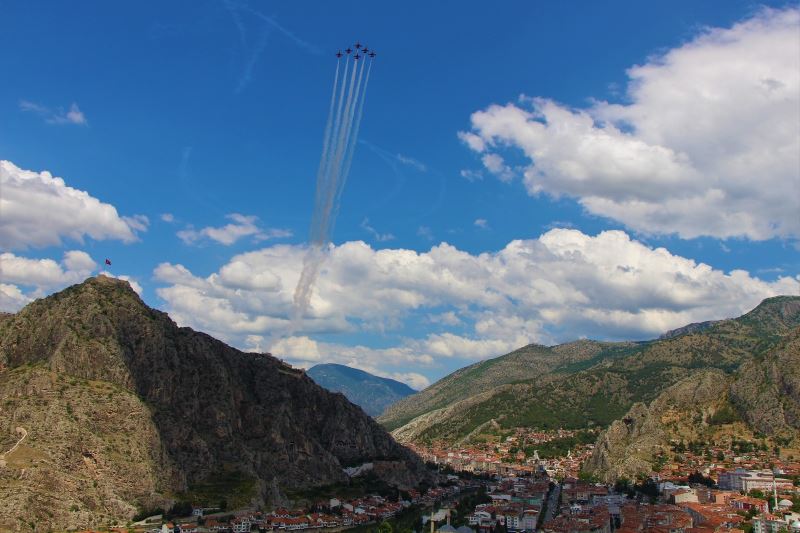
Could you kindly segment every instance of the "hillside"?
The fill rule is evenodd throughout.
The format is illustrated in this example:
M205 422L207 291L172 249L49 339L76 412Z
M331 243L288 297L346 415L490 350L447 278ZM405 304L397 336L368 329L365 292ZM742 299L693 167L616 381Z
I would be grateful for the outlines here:
M205 334L176 326L166 314L147 307L126 282L100 276L28 305L15 315L0 319L0 474L0 529L17 530L30 520L40 530L85 527L130 518L137 510L169 505L180 497L198 499L211 484L217 487L213 497L243 503L264 501L281 502L288 491L349 481L342 468L372 462L374 473L388 483L407 488L428 477L420 459L394 441L379 425L341 395L327 392L303 373L266 354L244 354Z
M378 416L390 405L405 397L417 392L407 385L392 379L379 377L362 370L336 364L319 364L309 369L307 373L317 384L332 392L341 392L350 401L359 406L368 414L374 417Z
M605 343L583 340L552 347L531 344L501 357L485 360L463 368L443 378L426 389L391 406L378 420L390 430L397 429L420 415L451 406L469 398L494 390L503 385L535 379L548 374L558 367L568 364L579 364L592 359L604 351L623 350L635 344L629 343Z
M447 376L427 389L392 406L378 420L402 441L461 440L480 432L483 426L556 428L605 427L622 416L637 402L650 403L665 389L705 369L715 369L729 375L744 364L764 356L800 325L800 297L785 296L768 299L746 315L673 332L663 338L641 343L604 343L581 341L552 347L528 346L507 355L473 365Z
M659 456L669 460L674 456L672 442L710 442L736 435L743 440L756 441L756 435L769 436L779 443L797 445L800 418L800 329L796 329L779 344L757 359L745 363L735 372L727 374L719 370L702 370L666 389L651 404L635 403L621 420L616 421L599 436L596 447L583 470L611 483L621 477L633 479L637 476L648 474L656 469Z

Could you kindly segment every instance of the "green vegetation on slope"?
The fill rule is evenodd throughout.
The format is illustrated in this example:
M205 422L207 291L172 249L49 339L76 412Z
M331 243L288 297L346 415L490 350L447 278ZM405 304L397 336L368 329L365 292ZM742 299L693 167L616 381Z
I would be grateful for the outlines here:
M504 356L472 365L446 377L424 391L395 404L378 420L403 440L426 442L438 439L457 441L468 437L484 424L496 424L503 428L522 426L545 429L605 427L622 416L636 402L651 402L666 388L703 369L717 369L730 375L744 364L752 365L761 360L800 325L800 296L769 298L741 318L720 321L660 339L641 343L605 343L582 341L551 347L531 345ZM784 379L784 386L793 385ZM730 417L730 412L719 416Z

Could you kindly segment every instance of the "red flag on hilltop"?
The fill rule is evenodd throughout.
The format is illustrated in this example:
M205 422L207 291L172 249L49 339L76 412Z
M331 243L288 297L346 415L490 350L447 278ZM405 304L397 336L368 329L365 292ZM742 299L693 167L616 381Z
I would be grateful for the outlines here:
M107 257L105 260L105 264L110 266L112 264L110 260Z

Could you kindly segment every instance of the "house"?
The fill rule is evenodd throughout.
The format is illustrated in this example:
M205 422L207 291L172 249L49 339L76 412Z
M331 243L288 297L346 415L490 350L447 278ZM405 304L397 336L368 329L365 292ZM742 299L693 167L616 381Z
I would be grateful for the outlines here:
M234 533L250 533L252 525L249 518L243 517L234 520L231 524Z
M769 511L767 501L760 499L747 496L735 496L730 498L728 502L730 506L737 510L748 511L752 509L756 509L761 513L766 513Z
M691 488L679 488L672 493L671 498L672 502L676 504L687 503L691 502L695 503L699 502L696 490Z
M753 533L779 533L787 531L792 533L796 533L800 532L800 520L794 520L790 517L781 517L768 513L754 517L752 521L753 529ZM799 517L796 513L790 513Z
M480 525L487 524L491 523L493 527L494 521L491 513L485 510L478 510L472 514L468 516L468 521L470 525Z

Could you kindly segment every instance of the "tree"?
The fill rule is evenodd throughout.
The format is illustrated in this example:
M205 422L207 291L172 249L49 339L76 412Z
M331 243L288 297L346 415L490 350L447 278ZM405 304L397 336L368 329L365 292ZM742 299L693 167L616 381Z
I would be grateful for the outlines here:
M499 522L497 522L493 531L493 533L508 533L507 528L504 524L502 524Z
M701 484L705 485L709 487L713 487L715 483L712 478L706 477L698 471L696 471L689 475L688 478L689 483L694 483Z
M192 506L190 502L184 501L178 501L172 507L167 514L168 518L188 516L192 514Z
M659 493L658 486L654 480L648 477L644 482L640 484L635 487L636 491L649 498L650 502L653 503L655 502L657 498Z

